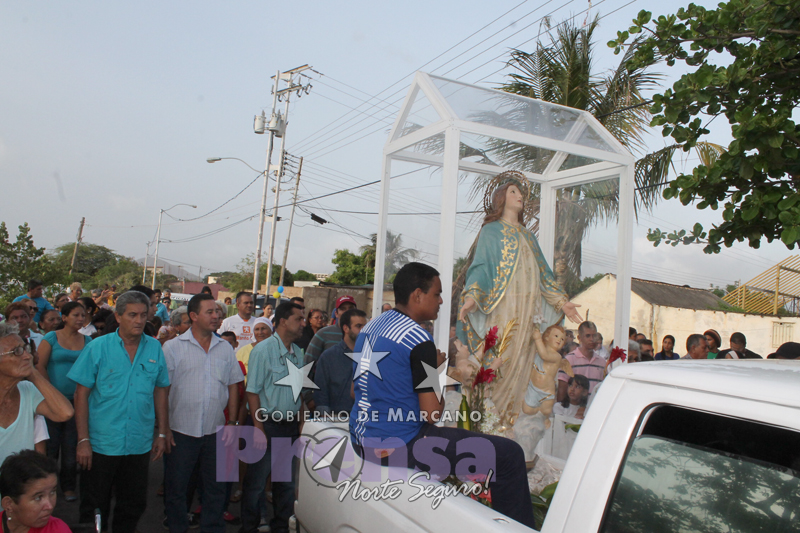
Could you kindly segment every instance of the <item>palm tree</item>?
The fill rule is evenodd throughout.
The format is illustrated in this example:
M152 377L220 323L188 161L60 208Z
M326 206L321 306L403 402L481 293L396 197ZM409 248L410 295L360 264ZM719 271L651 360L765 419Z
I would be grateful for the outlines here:
M418 258L419 254L417 250L403 247L402 242L402 234L395 234L387 229L386 234L386 244L384 274L384 279L388 280L405 264ZM377 233L370 234L371 244L362 246L359 250L365 260L367 267L374 270L375 266L377 245Z
M649 126L650 116L644 92L658 87L663 76L650 71L660 58L654 56L649 64L630 72L625 67L642 38L634 40L615 69L602 73L593 73L593 34L600 20L596 17L582 28L570 20L559 25L549 44L539 42L533 53L513 49L508 65L517 71L509 74L510 82L498 88L504 91L586 111L598 119L609 132L634 154L642 154L646 149L643 137ZM580 285L581 243L589 228L597 224L616 220L619 211L617 182L607 181L560 189L557 198L557 221L553 269L558 280L571 296ZM651 153L645 153L635 163L635 209L652 209L667 181L673 158L681 145L672 145ZM497 140L481 155L495 164L511 169L541 172L553 154L544 149ZM474 118L501 126L510 122L528 120L520 111L513 110L500 116L496 114ZM697 151L702 163L710 167L724 148L718 145L697 143ZM538 198L534 197L530 203L538 213ZM571 155L565 162L584 164ZM537 188L532 188L532 194L538 195Z

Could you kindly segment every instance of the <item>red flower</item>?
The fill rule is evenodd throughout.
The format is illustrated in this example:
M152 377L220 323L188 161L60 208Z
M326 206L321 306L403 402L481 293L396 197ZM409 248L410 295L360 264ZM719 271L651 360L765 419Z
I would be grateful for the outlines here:
M496 376L494 370L489 368L481 368L476 375L472 387L474 388L476 385L485 383L490 384Z
M484 353L485 353L496 345L498 338L498 327L494 326L488 331L484 340Z
M625 350L617 346L618 347L613 348L610 355L608 360L608 364L609 364L618 359L625 361L627 356Z

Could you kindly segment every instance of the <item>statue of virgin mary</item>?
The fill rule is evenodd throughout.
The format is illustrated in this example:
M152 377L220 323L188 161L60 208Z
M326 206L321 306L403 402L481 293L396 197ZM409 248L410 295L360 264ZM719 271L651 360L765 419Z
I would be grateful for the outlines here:
M496 176L489 185L485 199L485 217L477 242L473 260L466 273L466 281L460 299L459 321L456 333L472 354L481 354L483 339L492 327L497 326L499 338L507 341L498 361L481 360L482 365L500 369L497 377L491 385L490 394L501 428L511 429L521 411L536 356L536 349L531 331L537 327L543 331L548 327L561 321L564 315L579 324L581 316L556 281L552 271L545 260L536 238L526 226L524 204L530 200L528 180L521 172L507 171Z

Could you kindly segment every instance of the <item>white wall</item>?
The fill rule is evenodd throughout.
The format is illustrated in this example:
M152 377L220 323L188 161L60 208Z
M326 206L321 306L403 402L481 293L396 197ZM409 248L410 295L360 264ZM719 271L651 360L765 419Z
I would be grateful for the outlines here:
M661 306L652 306L634 293L631 298L631 325L654 341L655 352L661 351L661 341L665 335L670 334L676 338L675 351L682 355L686 353L686 339L693 333L702 333L708 329L715 329L721 334L723 350L728 348L730 335L738 331L747 336L747 348L765 357L777 348L772 344L800 340L800 318L791 317L781 318L769 316L746 314L718 311L685 309ZM572 301L583 306L578 310L585 316L588 310L589 319L595 323L603 336L606 346L612 340L614 324L614 306L616 286L616 280L612 275L607 275L583 293L575 297ZM793 324L793 336L789 338L773 339L773 326L777 322ZM568 328L577 329L574 324L568 323Z

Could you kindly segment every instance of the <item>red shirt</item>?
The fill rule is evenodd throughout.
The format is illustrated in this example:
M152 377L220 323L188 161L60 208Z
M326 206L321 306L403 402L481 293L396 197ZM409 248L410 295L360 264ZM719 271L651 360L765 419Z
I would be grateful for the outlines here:
M40 528L30 528L28 533L71 533L70 529L61 519L51 516L46 525ZM0 521L2 519L3 529L7 530L5 511L0 516Z

